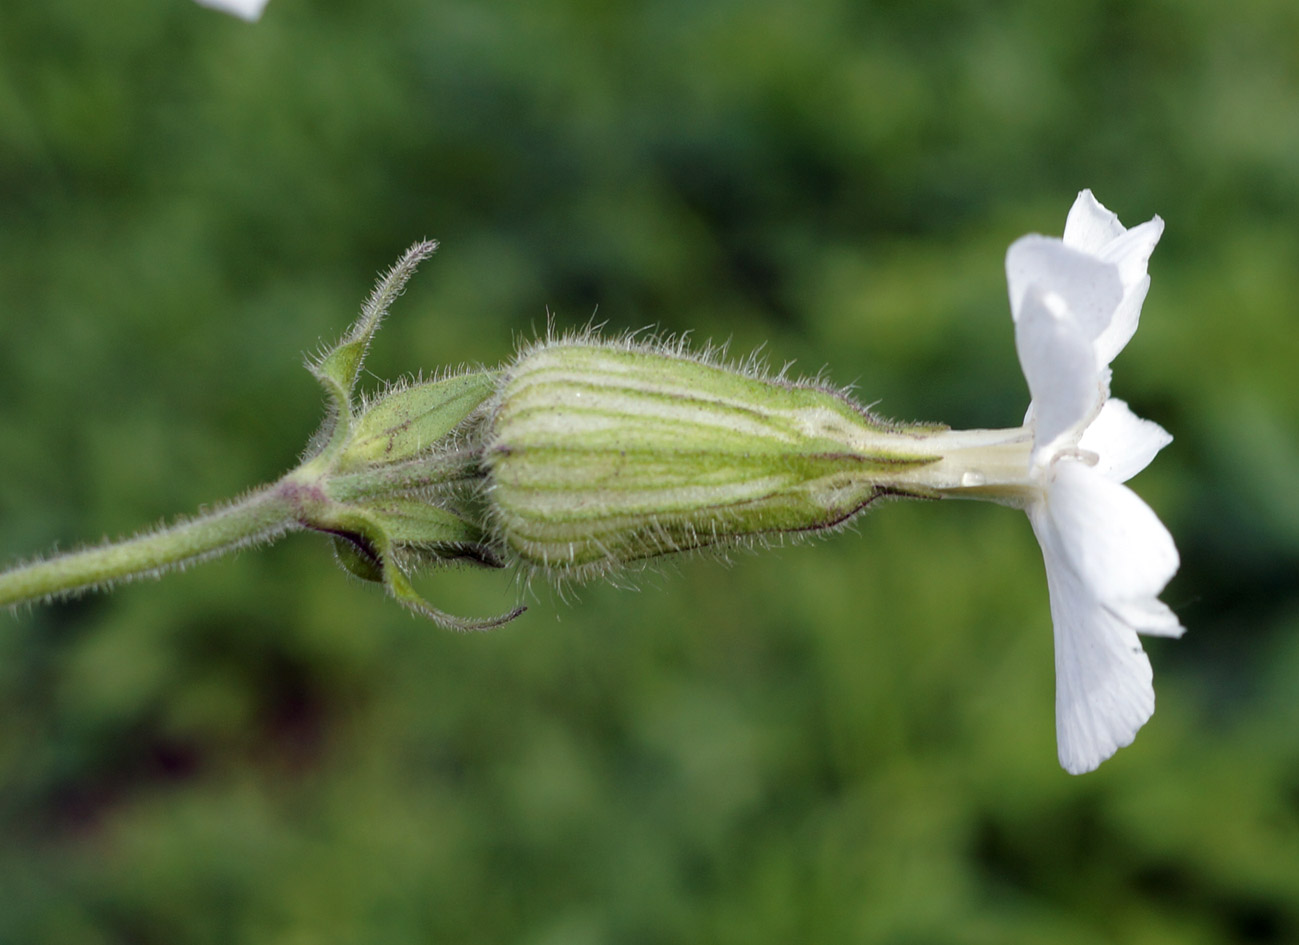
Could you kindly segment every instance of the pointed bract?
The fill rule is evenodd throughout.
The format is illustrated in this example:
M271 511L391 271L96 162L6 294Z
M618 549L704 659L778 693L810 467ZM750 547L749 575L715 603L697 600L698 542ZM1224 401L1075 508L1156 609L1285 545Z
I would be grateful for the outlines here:
M313 366L313 372L326 376L350 397L366 355L369 344L392 304L401 294L420 263L431 256L437 249L437 241L425 241L413 244L387 272L381 275L370 295L363 305L361 315L339 342L326 350Z
M353 422L353 392L370 343L393 301L400 296L419 263L433 254L437 247L436 241L422 241L409 248L392 268L381 276L363 306L361 315L344 336L335 344L323 350L317 358L307 360L307 368L324 388L327 400L327 416L320 430L313 439L312 455L320 455L326 461L331 461L351 438Z

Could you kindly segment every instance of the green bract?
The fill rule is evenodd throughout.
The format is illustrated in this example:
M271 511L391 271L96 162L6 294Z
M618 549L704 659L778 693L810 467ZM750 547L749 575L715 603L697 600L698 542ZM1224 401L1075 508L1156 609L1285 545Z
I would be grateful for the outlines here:
M437 248L434 242L414 245L377 284L351 331L308 366L324 387L330 410L315 440L316 452L282 481L305 498L297 506L301 525L333 535L339 565L356 576L383 584L399 602L442 625L461 630L492 628L515 617L522 607L496 618L470 620L454 617L433 607L414 590L404 572L411 566L464 559L499 568L502 564L477 521L474 484L482 472L472 440L473 416L491 398L496 374L482 369L398 386L368 404L354 404L354 390L369 344L392 303L401 293L417 265Z
M355 422L352 437L340 459L344 467L396 462L414 457L425 452L464 421L490 397L494 389L494 373L485 371L477 371L397 389L379 398Z

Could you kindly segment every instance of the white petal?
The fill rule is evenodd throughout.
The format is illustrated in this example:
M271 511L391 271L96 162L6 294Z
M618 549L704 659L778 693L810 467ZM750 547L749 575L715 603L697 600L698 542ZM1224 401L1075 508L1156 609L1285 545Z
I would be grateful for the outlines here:
M259 19L266 5L269 0L196 0L200 5L225 12L252 22Z
M1093 253L1103 261L1117 265L1125 288L1134 284L1146 276L1149 260L1164 230L1164 222L1158 215L1150 220L1122 233Z
M1094 345L1099 363L1108 365L1129 342L1137 329L1142 306L1148 290L1150 281L1147 277L1127 291L1121 303L1117 306L1109 324L1096 338Z
M1043 550L1054 629L1056 676L1056 712L1058 755L1061 766L1072 775L1088 772L1134 739L1136 733L1153 714L1155 702L1150 664L1133 629L1098 603L1084 579L1072 569L1061 545L1061 539L1042 507L1030 509L1030 518Z
M1179 558L1172 537L1155 514L1134 492L1080 462L1064 459L1055 463L1050 471L1044 508L1048 520L1071 570L1081 578L1092 596L1101 602L1118 604L1154 600L1179 568Z
M1139 601L1123 602L1111 602L1105 606L1113 615L1141 634L1180 638L1185 631L1175 613L1159 599L1148 598Z
M1092 344L1081 331L1058 295L1042 293L1037 286L1031 286L1025 295L1016 325L1016 343L1020 361L1032 396L1031 412L1034 424L1035 452L1054 451L1056 440L1062 436L1072 436L1072 432L1098 409L1105 392L1101 387Z
M1080 192L1068 215L1063 236L1065 245L1097 256L1105 246L1126 233L1116 214L1106 208L1095 198L1089 188Z
M1104 364L1110 363L1129 341L1137 329L1142 306L1149 288L1150 280L1147 272L1149 259L1163 231L1163 222L1158 216L1131 230L1102 249L1099 258L1118 266L1124 294L1122 302L1116 309L1109 325L1096 339L1097 358Z
M1035 285L1043 292L1059 296L1089 341L1096 339L1108 328L1123 298L1123 288L1118 267L1086 253L1067 247L1061 240L1029 234L1011 245L1006 258L1007 279L1013 317L1017 322L1022 316L1022 308L1029 289Z
M1137 417L1123 400L1109 399L1083 433L1079 443L1079 448L1096 454L1100 458L1095 470L1115 482L1124 482L1145 468L1162 448L1172 442L1172 437L1157 423Z

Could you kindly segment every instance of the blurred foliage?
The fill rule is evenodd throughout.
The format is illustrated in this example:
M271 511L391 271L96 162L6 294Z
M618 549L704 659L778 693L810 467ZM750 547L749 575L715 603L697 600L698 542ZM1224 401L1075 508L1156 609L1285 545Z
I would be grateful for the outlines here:
M613 5L585 0L274 0L256 27L179 0L45 0L0 8L0 559L124 532L266 481L288 468L318 421L319 396L299 357L346 327L375 273L420 236L443 240L380 337L370 367L381 378L462 361L496 362L545 325L663 326L852 382L884 415L980 426L1016 424L1028 399L1014 354L1000 261L1011 239L1030 230L1058 233L1075 192L1088 185L1128 223L1165 216L1143 328L1116 365L1115 391L1178 438L1136 484L1177 536L1184 566L1166 595L1190 631L1182 642L1149 641L1161 709L1134 744L1089 777L1068 778L1054 764L1052 647L1041 561L1024 517L991 506L889 504L834 540L721 562L693 558L638 580L640 591L590 586L568 601L535 586L528 615L494 635L454 636L425 625L333 569L326 543L307 536L168 579L0 620L0 943L764 943L1281 943L1299 939L1299 396L1299 163L1299 7L1290 0L1084 0L1080 3L702 0ZM445 572L426 583L453 613L494 613L520 592L506 575Z

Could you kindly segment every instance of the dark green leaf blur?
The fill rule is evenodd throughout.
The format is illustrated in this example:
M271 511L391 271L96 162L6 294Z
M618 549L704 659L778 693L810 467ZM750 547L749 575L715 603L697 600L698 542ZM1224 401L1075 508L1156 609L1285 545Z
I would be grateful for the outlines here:
M442 241L379 335L367 369L379 378L501 359L547 326L661 327L852 384L882 415L971 427L1018 425L1028 400L1014 352L1001 260L1010 241L1029 230L1058 234L1077 190L1087 186L1128 224L1165 217L1141 329L1115 365L1114 391L1177 438L1133 484L1174 532L1184 564L1165 596L1189 630L1183 641L1148 640L1160 707L1136 741L1093 774L1072 779L1055 764L1051 630L1040 554L1023 514L973 503L891 503L831 539L721 561L691 558L636 578L636 590L597 585L564 594L497 572L443 571L419 581L431 601L457 615L499 614L523 595L529 613L490 635L441 632L335 568L328 542L311 534L106 595L0 616L0 944L517 943L897 943L1194 945L1299 941L1299 12L1293 0L1033 3L679 0L626 4L573 0L274 0L255 26L181 0L13 0L0 7L0 562L117 535L237 494L288 470L319 421L322 399L302 357L344 332L378 272L420 237Z

